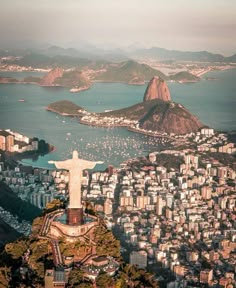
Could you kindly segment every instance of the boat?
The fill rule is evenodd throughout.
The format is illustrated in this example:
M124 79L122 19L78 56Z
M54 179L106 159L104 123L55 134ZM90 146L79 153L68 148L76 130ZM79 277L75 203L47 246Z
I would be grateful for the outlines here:
M17 101L21 102L25 102L25 100L24 99L20 99Z

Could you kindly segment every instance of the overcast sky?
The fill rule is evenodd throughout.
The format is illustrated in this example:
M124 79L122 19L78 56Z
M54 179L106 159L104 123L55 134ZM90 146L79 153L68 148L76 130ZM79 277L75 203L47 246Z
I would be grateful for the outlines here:
M30 40L40 43L48 43L65 47L78 46L82 43L89 43L105 47L122 47L131 45L136 42L145 47L150 47L154 46L172 49L197 51L198 50L206 50L227 55L236 53L236 0L40 0L36 1L30 0L0 0L0 46L6 46L12 43L26 43Z

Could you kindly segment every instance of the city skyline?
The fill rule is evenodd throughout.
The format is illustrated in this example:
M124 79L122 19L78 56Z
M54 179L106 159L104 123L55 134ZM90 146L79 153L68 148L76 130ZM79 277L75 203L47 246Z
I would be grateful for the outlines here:
M223 1L189 1L185 0L173 1L146 1L144 6L142 0L116 1L103 0L98 2L92 0L86 1L40 1L36 5L24 0L17 1L13 0L1 4L0 21L1 48L24 46L55 45L78 48L86 47L90 44L107 49L129 47L137 48L142 47L161 47L169 49L196 51L205 50L226 55L231 55L235 53L234 34L236 27L236 4L233 0Z

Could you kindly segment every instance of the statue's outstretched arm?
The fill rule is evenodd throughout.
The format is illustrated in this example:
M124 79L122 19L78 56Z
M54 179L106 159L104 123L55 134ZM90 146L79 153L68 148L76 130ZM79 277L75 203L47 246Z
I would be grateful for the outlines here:
M63 161L48 161L49 164L53 164L57 167L55 168L62 169L69 169L71 166L71 160L67 160Z
M105 163L101 161L92 162L94 161L80 160L82 161L82 165L83 169L93 169L96 165L97 164L101 164Z

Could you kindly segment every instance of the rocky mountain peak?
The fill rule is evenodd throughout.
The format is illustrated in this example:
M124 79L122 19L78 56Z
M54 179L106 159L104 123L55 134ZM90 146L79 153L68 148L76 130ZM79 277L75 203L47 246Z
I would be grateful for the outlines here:
M146 89L144 96L143 101L149 101L155 99L159 99L165 101L171 101L170 93L167 85L165 81L161 78L157 76L154 76L150 81Z

